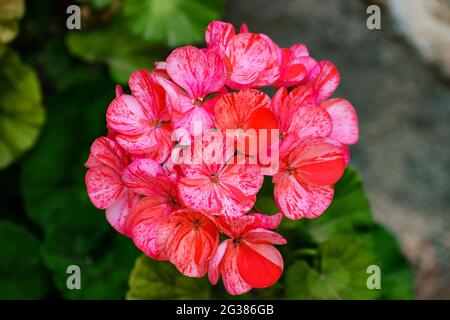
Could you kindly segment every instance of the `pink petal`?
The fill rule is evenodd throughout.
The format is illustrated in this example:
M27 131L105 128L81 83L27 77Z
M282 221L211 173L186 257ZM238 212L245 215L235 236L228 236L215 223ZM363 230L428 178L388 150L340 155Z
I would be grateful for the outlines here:
M142 134L134 135L119 134L116 136L116 140L119 144L123 148L130 153L135 154L144 154L152 152L159 142L159 129L154 127L147 126L146 130Z
M269 108L271 104L270 98L263 92L253 89L248 89L242 91L225 94L218 100L215 106L216 125L220 130L233 129L246 129L246 125L251 116L252 112L258 108Z
M263 244L253 244L243 240L239 245L239 250L237 256L237 265L239 273L244 281L252 287L255 288L265 288L271 286L278 281L283 271L283 260L278 250L271 245Z
M264 178L261 173L261 170L258 165L254 164L239 164L236 157L230 160L230 163L225 166L219 178L220 185L225 187L230 190L234 188L238 189L246 196L252 196L257 194L261 187L263 182Z
M230 239L223 241L218 247L215 252L210 261L208 269L208 277L211 283L211 284L216 285L219 279L220 275L220 269L219 271L220 264L223 258L226 251L228 245L232 245Z
M165 259L165 252L160 252L156 245L156 239L160 226L165 222L172 211L172 208L166 204L150 197L146 197L139 200L139 201L134 207L127 221L126 226L136 246L148 256L155 259Z
M123 94L112 101L107 110L106 117L108 129L110 129L126 135L138 135L144 133L149 125L150 120L145 115L143 107L135 97L129 95Z
M252 86L264 86L269 85L275 80L278 75L278 54L272 41L264 36L251 33L242 33L234 36L229 43L226 49L226 54L228 58L228 64L227 68L229 75L225 84L234 89L243 89Z
M226 47L235 34L234 28L232 24L220 21L212 21L207 27L205 37L206 43L208 48L218 48L224 51Z
M323 186L307 185L307 188L311 195L312 200L311 205L309 212L305 214L305 218L312 219L317 217L321 215L330 205L333 199L334 193L334 188L332 185L328 186Z
M129 86L131 90L133 96L139 101L142 106L149 114L153 116L157 116L160 108L161 104L164 105L164 95L161 93L161 97L158 95L155 81L152 78L151 73L146 70L140 70L135 72L130 76L129 81Z
M223 86L225 78L225 67L218 51L213 49L204 52L192 46L186 46L174 50L167 59L167 71L171 78L179 85L184 88L193 100L201 99L211 93L220 91Z
M244 294L253 288L242 278L238 269L237 257L239 250L231 244L226 247L227 248L220 265L220 272L222 276L222 280L225 288L228 293L234 295Z
M287 243L287 241L284 237L277 233L272 231L261 228L256 228L258 229L253 229L245 233L243 237L244 240L252 243L265 244L274 244L283 245Z
M317 103L319 104L329 98L334 92L337 88L339 84L340 80L340 75L338 70L334 64L328 61L321 61L318 65L318 70L320 70L318 74L314 79L312 84L314 89L317 93L318 97L317 98Z
M278 179L277 183L275 184L274 193L275 200L280 211L288 218L292 220L297 220L307 215L311 207L312 197L303 186L299 183L295 177L291 175Z
M109 138L105 137L100 137L95 140L91 146L89 156L87 161L85 164L86 167L91 168L99 166L106 166L111 168L119 174L121 174L128 161L127 157L125 153L115 141Z
M359 138L358 120L355 109L347 100L343 99L332 99L324 102L321 106L327 110L330 115L333 122L333 129L331 133L330 137L344 144L349 145L356 144Z
M151 195L160 194L159 180L157 178L158 173L160 172L161 168L157 162L151 159L142 158L135 160L128 166L124 172L123 179L124 183L132 190L136 193L143 195Z
M168 259L175 265L180 272L187 276L194 277L200 277L206 274L208 270L208 264L218 245L219 235L214 221L206 215L199 212L188 210L178 210L172 214L162 226L158 232L157 243L157 248L164 248Z
M126 191L121 198L120 198L110 206L106 210L106 217L111 226L121 233L125 234L126 236L130 236L125 227L128 217L134 206L138 202L139 197L132 192Z
M251 225L250 227L253 228L274 229L278 227L280 223L282 218L282 214L278 213L274 215L269 215L257 213L253 213L246 216L254 217L254 221Z
M325 109L319 106L309 105L310 106L299 107L293 115L292 121L289 130L291 133L295 133L301 140L307 137L328 137L332 131L333 125L331 117Z
M87 187L88 195L92 203L99 209L104 209L110 206L120 198L123 194L125 189L120 175L115 171L109 167L105 166L100 166L88 170L85 177L85 182Z

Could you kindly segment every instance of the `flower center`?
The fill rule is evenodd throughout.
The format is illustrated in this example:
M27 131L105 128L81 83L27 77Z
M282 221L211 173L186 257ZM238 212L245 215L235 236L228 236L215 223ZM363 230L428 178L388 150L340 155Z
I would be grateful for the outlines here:
M239 244L242 239L240 237L236 237L238 238L234 238L233 241L232 239L234 246L240 245Z
M218 176L214 174L211 174L210 177L210 181L213 183L217 183L218 181Z
M199 97L201 98L197 98L192 100L192 104L196 106L200 106L203 102L203 98Z
M196 230L200 228L201 227L201 223L199 219L195 219L193 222L194 228Z

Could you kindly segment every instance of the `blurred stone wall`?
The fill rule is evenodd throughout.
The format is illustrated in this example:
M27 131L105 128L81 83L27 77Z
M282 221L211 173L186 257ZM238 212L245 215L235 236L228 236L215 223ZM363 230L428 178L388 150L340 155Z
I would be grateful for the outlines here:
M416 271L416 298L450 298L450 276L448 272L450 264L450 89L449 82L440 76L443 67L435 60L437 67L431 69L424 61L406 28L399 26L400 19L389 7L389 0L384 0L382 19L382 30L367 30L366 25L366 7L372 1L352 0L284 0L278 1L264 0L226 1L226 18L236 26L243 22L248 23L250 29L268 34L282 46L289 46L296 42L307 43L312 56L333 61L341 71L341 84L335 96L344 97L351 101L357 109L360 121L361 138L359 144L352 148L352 162L361 172L377 219L397 234L403 249L413 264Z

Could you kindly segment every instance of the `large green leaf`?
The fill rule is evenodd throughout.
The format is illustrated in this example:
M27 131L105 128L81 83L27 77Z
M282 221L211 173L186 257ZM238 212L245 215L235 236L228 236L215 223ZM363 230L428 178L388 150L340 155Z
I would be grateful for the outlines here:
M66 42L71 53L91 63L104 63L108 65L110 73L114 80L122 84L126 84L131 73L139 69L153 69L155 61L160 59L160 54L161 50L134 36L125 31L120 21L115 21L109 26L91 31L85 32L71 32L67 35Z
M158 261L150 259L145 256L141 256L137 260L134 268L130 276L129 285L129 290L127 294L127 299L136 300L165 299L206 299L210 298L210 294L211 286L206 278L191 278L183 276L175 267L168 262Z
M44 237L43 253L45 262L52 272L55 281L63 296L67 298L97 299L102 298L124 298L126 290L128 276L138 252L131 240L119 234L110 227L102 212L94 208L88 199L84 182L85 169L83 165L87 158L92 140L106 133L105 122L105 111L114 94L114 84L108 79L93 72L87 73L83 79L52 97L48 102L48 122L36 147L24 160L21 179L22 189L28 216L43 229ZM69 290L66 286L67 275L66 270L69 265L78 265L81 269L82 290Z
M17 36L19 28L19 21L24 14L25 10L25 0L0 0L0 46L1 46L10 42Z
M171 47L201 42L203 40L206 27L209 22L219 18L223 4L223 0L124 0L124 13L127 19L127 25L132 32L146 40L160 43L164 43Z
M372 213L369 202L365 194L361 179L355 169L348 167L340 180L335 186L335 193L333 201L329 208L318 218L309 221L305 221L310 231L315 238L320 241L325 240L334 235L344 234L358 232L366 232L373 223Z
M45 116L44 109L41 103L41 95L39 81L34 71L26 65L22 63L18 56L10 50L6 50L0 58L0 81L1 85L0 90L0 169L7 166L34 144L44 120Z
M370 290L366 284L368 276L366 272L368 266L372 265L376 259L373 252L370 247L365 244L361 243L350 237L342 236L334 236L319 246L317 261L317 265L312 267L308 265L305 261L299 260L287 269L286 274L285 283L286 297L292 299L369 299L376 298L380 294L378 290Z
M25 229L11 223L4 221L0 221L0 285L0 299L37 299L42 298L46 295L49 288L49 279L48 274L42 262L41 255L41 247L39 241Z

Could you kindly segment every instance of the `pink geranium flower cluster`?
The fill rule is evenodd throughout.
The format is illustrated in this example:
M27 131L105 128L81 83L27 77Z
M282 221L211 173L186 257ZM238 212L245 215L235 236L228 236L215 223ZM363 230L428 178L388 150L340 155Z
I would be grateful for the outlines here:
M278 227L283 216L293 220L318 217L327 209L333 199L333 184L340 179L349 160L348 146L358 141L358 125L355 110L346 99L329 99L339 84L340 78L337 68L329 61L315 61L303 44L296 44L289 48L281 48L266 35L251 33L244 24L238 34L230 23L212 21L206 29L206 49L187 46L175 49L164 62L159 62L153 71L140 70L132 74L129 80L130 94L124 94L120 86L116 87L116 97L109 105L106 115L108 136L94 140L87 163L86 184L90 199L97 208L106 209L106 218L115 229L133 240L137 247L151 258L171 261L182 274L192 277L201 277L207 274L213 285L221 278L229 294L242 294L253 288L263 288L273 285L283 273L283 259L274 245L286 244L286 240L273 230ZM254 205L265 175L273 176L274 197L281 213L271 216L256 211ZM258 88L274 86L277 90L272 99Z

